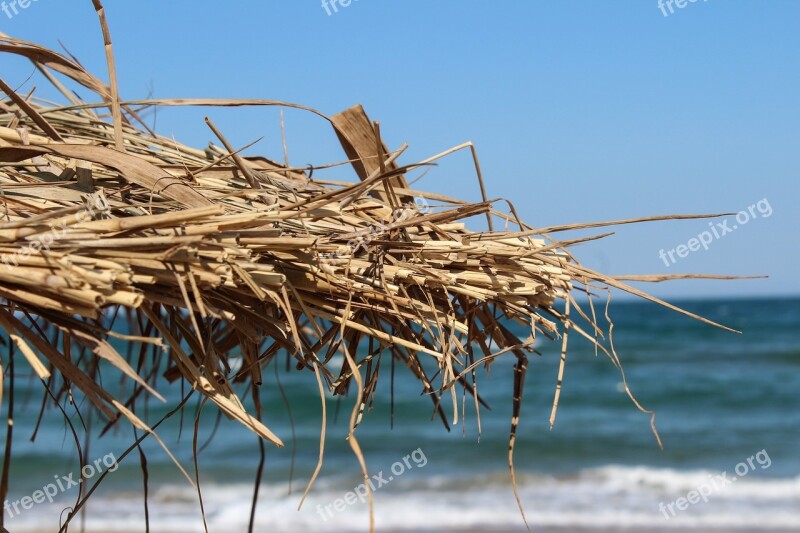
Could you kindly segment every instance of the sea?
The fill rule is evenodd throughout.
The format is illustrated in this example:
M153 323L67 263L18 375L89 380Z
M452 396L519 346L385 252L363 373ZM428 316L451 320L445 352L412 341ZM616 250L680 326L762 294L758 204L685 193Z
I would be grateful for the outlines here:
M402 363L381 360L379 391L355 433L374 492L374 518L377 532L452 532L717 531L800 531L800 298L761 299L680 300L674 303L742 333L724 331L647 302L612 302L613 340L629 388L642 410L628 397L620 368L576 334L571 335L557 416L551 429L550 414L558 377L561 341L540 340L530 357L514 457L519 506L508 468L508 443L512 412L514 355L505 354L477 372L478 392L486 405L476 411L474 400L460 389L456 396L457 422L450 392L441 400L446 422L434 409L434 403ZM61 412L49 401L37 430L44 389L20 356L16 361L13 452L10 467L10 493L3 509L8 533L57 531L84 490L94 489L92 496L70 524L69 531L106 532L234 533L248 531L257 477L261 474L252 530L259 532L369 532L370 516L361 466L347 437L354 397L326 397L326 434L322 466L304 501L302 497L319 461L322 402L314 373L298 370L282 356L264 371L260 394L264 423L286 443L281 449L261 442L238 423L219 415L215 407L191 397L182 411L159 425L156 433L188 475L188 479L152 436L124 456L140 433L124 422L100 436L106 420L89 413L84 399L76 395L82 419L71 406L63 404L91 466L82 480L75 439ZM136 412L152 425L171 410L188 391L180 383L158 383L166 404L152 397L139 404ZM113 369L103 369L104 386L113 389L121 378ZM7 414L8 382L6 378L2 411L2 442ZM524 338L530 330L511 322L507 325Z

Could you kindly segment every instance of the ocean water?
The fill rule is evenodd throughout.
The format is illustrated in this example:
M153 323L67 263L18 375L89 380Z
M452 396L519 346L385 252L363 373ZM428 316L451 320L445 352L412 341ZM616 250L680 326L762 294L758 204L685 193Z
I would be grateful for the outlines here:
M612 302L615 347L623 364L629 386L642 406L656 413L655 423L665 448L660 449L650 427L650 416L638 410L623 391L620 373L607 358L573 336L556 423L551 431L549 417L557 376L560 343L543 342L530 360L515 459L520 498L533 531L800 531L800 299L728 300L676 302L699 314L744 332L740 335L722 331L647 303ZM513 356L498 358L488 375L480 369L479 393L492 409L480 409L480 435L473 401L458 394L459 422L448 431L403 365L396 366L393 418L389 390L389 360L384 361L381 389L357 436L375 486L376 523L379 531L526 531L510 484L507 451L511 412ZM313 373L289 371L282 365L265 369L262 396L265 423L285 441L286 448L265 447L265 462L256 515L256 531L367 532L369 507L359 499L360 469L345 437L353 398L328 399L327 438L323 468L301 510L297 509L318 457L321 406ZM198 440L200 489L209 532L246 532L260 453L255 437L208 406L202 409ZM41 384L31 377L19 358L10 504L69 475L80 478L72 435L56 410L49 408L34 443L30 440L41 404ZM148 465L148 510L151 532L203 532L198 493L158 445L148 439L143 445ZM86 531L145 531L143 484L139 454L133 452L108 474L87 506ZM74 485L30 509L5 513L8 532L56 531L61 513L79 497ZM191 399L182 419L175 415L157 431L192 477L196 474L191 458L194 419L200 404ZM127 425L91 441L88 455L102 471L128 447L135 435ZM137 412L152 423L169 410L154 399ZM181 397L180 387L163 384L159 389L173 403ZM278 375L290 403L294 430L276 382ZM83 421L94 435L104 422L96 418ZM453 405L448 395L442 405L452 423ZM119 376L109 371L103 376L111 385Z

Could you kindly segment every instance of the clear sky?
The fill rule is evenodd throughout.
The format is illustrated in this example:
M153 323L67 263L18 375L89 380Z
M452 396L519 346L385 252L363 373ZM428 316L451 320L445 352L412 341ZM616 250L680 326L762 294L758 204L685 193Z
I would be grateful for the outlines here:
M277 99L304 104L330 114L361 102L373 118L381 121L385 141L394 149L406 140L411 146L402 162L410 163L471 139L477 144L490 196L512 199L525 221L538 226L667 214L749 211L744 225L731 218L705 248L698 246L702 232L712 230L706 220L664 222L622 227L611 238L573 250L585 264L612 274L689 272L771 276L769 280L678 282L644 287L661 296L800 294L797 272L800 184L800 1L698 0L659 8L658 0L606 1L499 1L357 0L329 15L320 0L246 1L107 1L123 98L166 97L231 97ZM90 0L31 0L29 7L0 14L0 32L53 47L61 43L95 74L106 77L101 33ZM265 137L252 151L282 159L278 114L272 109L163 110L148 116L161 133L201 147L213 138L201 118L208 113L236 146ZM286 112L286 123L290 162L297 165L338 161L344 158L326 122L295 112ZM477 200L480 194L466 154L451 157L416 184L421 188ZM0 72L9 85L52 95L26 62L0 58ZM352 178L341 170L327 177Z

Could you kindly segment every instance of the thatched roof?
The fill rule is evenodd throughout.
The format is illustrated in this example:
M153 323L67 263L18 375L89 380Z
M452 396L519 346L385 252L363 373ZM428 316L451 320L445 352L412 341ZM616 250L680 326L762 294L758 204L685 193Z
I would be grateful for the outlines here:
M62 106L19 93L0 81L6 100L0 102L0 326L58 400L68 390L79 390L111 423L123 418L149 433L151 429L134 412L144 394L159 397L154 373L158 360L139 372L108 341L108 337L165 348L168 380L184 380L228 415L279 447L283 441L262 422L260 410L248 411L232 386L238 382L260 387L262 371L278 354L288 352L320 390L352 395L351 446L360 455L354 429L380 385L378 370L381 357L396 358L418 380L445 424L458 421L457 388L473 395L478 366L489 366L497 356L515 359L511 460L527 361L536 337L561 339L562 369L569 336L584 336L618 364L615 353L606 347L592 307L583 310L573 294L611 286L653 300L624 281L659 281L665 277L613 278L584 267L568 251L582 240L560 241L550 236L561 231L637 221L533 229L518 219L511 203L487 198L476 156L475 169L485 201L472 203L410 188L405 175L450 154L452 150L416 164L399 164L404 147L389 151L381 140L379 129L358 106L333 117L308 109L331 123L348 160L337 168L338 182L315 179L314 168L291 168L263 157L245 157L207 120L214 143L200 150L154 134L137 116L148 106L303 106L271 101L176 100L120 102L115 87L106 85L69 57L30 43L2 36L0 51L29 58L67 101ZM87 348L138 384L130 398L115 398L96 379L97 366L73 357L73 346ZM58 80L66 77L92 93L100 103L86 104ZM464 220L479 216L487 218L490 231L469 231ZM520 339L507 327L509 319L525 325L530 334ZM369 337L374 350L366 355L356 348ZM120 310L125 327L115 328L111 319ZM345 354L344 365L334 364L336 352ZM436 381L425 371L435 361ZM551 423L559 402L556 389ZM470 143L456 148L476 152ZM238 372L233 360L244 359Z

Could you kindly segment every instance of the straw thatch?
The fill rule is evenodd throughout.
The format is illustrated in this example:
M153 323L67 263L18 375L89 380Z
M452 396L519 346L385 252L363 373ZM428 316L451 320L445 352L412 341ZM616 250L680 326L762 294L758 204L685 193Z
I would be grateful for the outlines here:
M606 347L592 307L581 310L573 292L611 286L654 300L618 279L595 272L574 260L567 248L582 241L557 241L548 236L561 230L600 227L611 223L533 229L519 220L510 203L491 201L471 203L409 188L405 175L462 148L476 155L470 143L416 164L399 166L403 148L389 152L381 141L380 130L358 106L330 118L309 109L331 124L349 160L335 172L344 177L351 166L359 180L336 182L314 179L313 168L291 168L262 157L247 157L207 120L213 143L203 150L151 133L136 114L148 106L301 106L269 101L170 100L120 103L115 92L68 56L3 35L0 51L29 58L68 100L64 107L16 92L0 79L6 99L0 102L0 326L58 403L77 390L112 424L123 418L152 436L155 431L134 413L144 395L159 397L156 373L166 357L169 381L184 380L226 414L277 446L284 445L262 420L259 404L248 412L233 385L260 387L264 368L281 352L292 355L297 369L318 382L323 413L325 391L353 396L350 443L367 473L354 431L378 389L381 359L394 357L416 378L445 425L458 422L457 388L474 398L476 411L481 401L475 390L478 369L502 355L516 359L509 461L513 475L513 450L528 355L537 336L561 339L562 368L569 336L584 336L618 364L616 355ZM77 346L111 363L136 384L130 397L116 398L96 380L98 365L72 354ZM109 341L110 336L146 348L152 345L165 349L141 366L121 356ZM65 77L95 94L101 103L87 105L59 81ZM465 220L478 215L506 229L475 232L465 227ZM525 325L531 335L520 339L506 326L509 319ZM363 339L371 339L369 354L357 350ZM479 165L474 159L480 187L487 200ZM435 380L426 370L431 360L438 370ZM344 363L336 367L334 353L344 354ZM551 422L558 404L559 376ZM5 474L0 496L8 489ZM628 278L656 282L663 278Z

